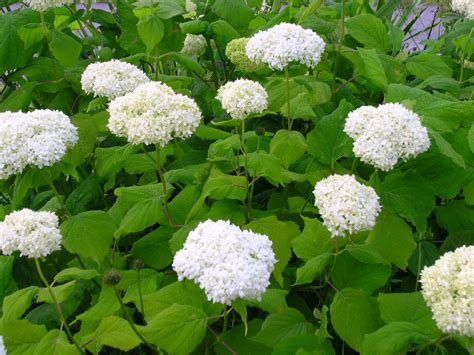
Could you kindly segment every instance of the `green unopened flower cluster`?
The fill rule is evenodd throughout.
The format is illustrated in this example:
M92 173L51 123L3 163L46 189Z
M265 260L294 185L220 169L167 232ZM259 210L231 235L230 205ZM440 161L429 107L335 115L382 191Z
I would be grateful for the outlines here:
M231 41L227 44L225 52L226 55L233 64L236 65L236 69L240 71L247 72L254 72L265 67L264 65L255 63L251 61L248 57L246 53L246 46L250 38L239 38Z

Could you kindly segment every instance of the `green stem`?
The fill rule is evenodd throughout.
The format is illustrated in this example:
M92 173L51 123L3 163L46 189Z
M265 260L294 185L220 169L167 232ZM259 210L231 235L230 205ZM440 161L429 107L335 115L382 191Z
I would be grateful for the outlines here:
M138 331L129 314L126 309L117 287L114 285L111 287L113 287L117 300L118 300L123 313L130 326L133 331L137 336L143 343L146 346L156 353L159 351L143 337Z
M461 61L460 66L461 64L460 76L459 83L462 84L463 82L464 70L465 66L466 52L466 48L468 45L472 36L474 29L471 29L468 39L466 42L466 46L463 48L463 52L461 57Z
M247 208L247 221L249 221L251 217L250 202L248 199L249 195L249 181L248 166L247 153L247 149L245 141L245 118L242 119L241 130L241 138L242 150L244 157L244 171L246 179L246 186Z
M286 89L287 87L287 109L288 127L288 131L291 131L292 122L291 117L291 104L290 87L289 74L288 67L289 66L285 67Z
M52 290L50 285L43 273L41 267L39 259L35 257L35 264L40 278L47 289L55 306L61 322L64 326L66 332L69 339L75 346L82 355L84 352L74 338L72 333L67 323L58 301L53 291Z
M60 205L62 210L65 211L65 205L62 199L62 197L61 195L56 188L54 184L54 183L49 175L50 174L46 171L41 170L41 174L46 181L48 185L51 189L56 197Z
M355 157L352 164L350 172L350 174L356 173L354 172L356 171L359 160L359 159Z
M257 179L257 178L255 175L252 181L248 198L248 209L250 212L251 215L252 207L252 203L254 191L255 183ZM257 136L257 144L256 148L257 160L260 148L261 140L261 136ZM250 215L249 218L251 217Z
M160 163L160 149L158 145L156 145L157 165L157 171L158 175L163 187L163 196L162 203L163 201L164 210L165 218L166 216L168 222L172 227L176 226L172 219L172 218L169 212L168 201L167 202L168 194L167 185L166 180L162 171L162 167Z
M138 288L140 303L141 311L143 319L145 318L144 307L142 292L141 284L140 269L139 270L138 268L137 273Z
M220 339L223 339L226 332L227 331L228 323L227 305L225 305L223 313L223 319L224 323L223 324L223 328L220 337Z
M334 63L333 74L333 95L336 91L336 87L337 71L338 61L343 44L345 33L345 10L346 0L342 0L341 19L340 37Z

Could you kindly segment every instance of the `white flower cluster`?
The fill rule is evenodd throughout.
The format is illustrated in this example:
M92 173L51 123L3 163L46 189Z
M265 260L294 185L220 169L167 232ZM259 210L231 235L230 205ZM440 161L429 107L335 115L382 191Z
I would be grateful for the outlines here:
M444 332L450 334L458 334L470 337L474 336L474 246L463 246L452 252L447 252L430 267L426 267L422 270L421 275L422 293L426 302L430 307L438 327Z
M46 11L51 8L61 7L66 5L70 5L74 3L74 0L25 0L26 4L31 8L36 11L42 12Z
M349 114L345 124L344 131L354 140L353 149L355 156L360 158L364 162L372 165L384 171L388 171L392 169L400 159L406 160L428 150L430 146L430 142L427 129L421 125L419 116L398 103L387 103L377 107L365 106L359 108Z
M117 98L110 103L108 109L110 116L108 126L111 132L118 136L126 137L131 144L157 144L164 146L175 137L180 138L190 137L199 125L201 118L201 113L196 103L191 99L181 94L177 94L168 86L159 82L149 82L139 86L132 92Z
M256 33L248 42L246 48L246 53L250 60L258 64L263 63L268 65L273 69L283 70L290 62L300 62L309 67L315 67L320 61L325 48L325 42L320 36L311 30L302 27L298 25L287 23L281 23L267 30Z
M0 336L0 355L7 355L7 351L6 348L4 344L3 336Z
M136 89L139 85L150 81L146 74L134 65L114 59L107 62L99 62L88 65L81 77L81 81L82 89L88 94L92 93L96 96L103 96L112 99L122 96Z
M469 19L474 19L474 1L472 0L453 0L452 3L452 8L453 10L463 14Z
M195 281L205 292L210 301L231 305L234 300L238 299L259 300L269 284L269 279L276 261L271 242L267 236L243 230L227 221L220 220L215 222L210 219L199 224L188 236L183 248L175 254L172 268L176 271L180 281L186 278Z
M245 79L239 79L233 82L229 82L219 88L217 98L221 103L223 108L229 113L232 118L241 119L245 119L248 114L253 113L259 113L264 111L268 105L268 95L264 87L260 83Z
M24 209L13 212L6 216L4 221L0 223L0 249L4 255L9 255L18 250L22 256L26 256L32 258L44 257L61 248L61 241L62 237L58 228L58 218L54 213L48 212L36 212L29 209Z
M323 219L323 223L331 233L333 237L340 236L344 236L346 232L351 234L372 229L375 225L377 217L381 211L381 207L378 196L374 189L358 182L353 175L331 175L317 183L314 190L315 204L318 208Z
M207 44L205 37L202 35L197 35L188 33L185 38L183 47L181 51L183 53L192 56L199 56L205 53Z
M16 112L6 112L0 113L0 180L21 172L28 166L32 166L40 168L47 166L51 166L62 159L65 154L67 149L75 145L78 139L77 130L71 123L69 118L59 111L45 110L36 110L28 113Z

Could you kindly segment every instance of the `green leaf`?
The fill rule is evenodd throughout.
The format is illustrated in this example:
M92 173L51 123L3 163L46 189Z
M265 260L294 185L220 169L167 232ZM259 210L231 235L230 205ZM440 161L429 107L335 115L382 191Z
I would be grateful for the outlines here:
M412 232L410 228L403 219L394 214L382 211L373 230L369 234L366 243L373 245L387 261L391 262L404 271L408 265L408 260L416 247L416 243L414 242Z
M409 73L418 77L423 80L425 80L432 76L436 75L440 75L450 77L454 74L452 70L438 55L430 53L424 52L411 57L410 57L406 63L406 67Z
M423 118L423 125L427 126L437 131L445 132L449 132L457 129L462 121L466 120L470 121L474 115L474 105L468 102L447 100L431 94L426 91L398 84L391 84L388 89L385 102L402 102L405 100L411 100L416 102L413 110Z
M320 275L324 269L331 258L331 254L325 253L311 259L303 266L297 269L297 276L296 280L295 285L299 285L307 283L312 283L314 279Z
M25 354L33 354L38 344L47 333L46 327L43 325L37 325L32 323L27 320L9 320L6 326L2 326L2 334L4 341L8 347L8 354L16 355Z
M280 159L263 151L257 152L247 153L247 166L250 177L256 177L261 176L265 177L268 181L275 185L283 184L283 179L281 166ZM241 155L242 159L238 159L243 167L245 165L245 161Z
M206 334L207 326L207 315L203 310L187 305L173 304L153 318L143 330L144 335L155 345L171 353L181 353L179 354L191 353L201 342Z
M469 128L468 138L468 142L471 152L474 153L474 122L471 126L470 130Z
M451 159L455 164L463 168L466 168L466 165L464 159L451 145L446 139L444 139L442 135L432 130L430 130L430 134L431 136L434 140L439 149L440 153Z
M238 28L247 28L249 22L254 16L253 12L247 5L243 0L216 0L212 8L213 12L217 14L221 18L229 22L233 27Z
M41 340L34 351L33 355L40 355L44 354L57 355L79 354L79 352L74 345L70 343L65 333L57 329L53 329L48 332Z
M335 286L339 289L347 288L360 289L364 290L369 295L383 286L387 282L391 275L391 267L388 265L362 263L347 253L344 253L337 256L334 267L331 274L331 278Z
M300 18L299 17L298 24L300 25L310 16L318 10L323 3L325 1L321 0L312 0L305 10L304 11Z
M140 259L149 266L159 270L164 268L171 264L173 257L169 245L169 241L172 231L164 227L160 227L154 231L144 236L135 242L131 251L133 256Z
M91 269L82 269L75 267L64 269L54 276L54 281L60 283L71 280L90 280L101 275L95 270Z
M279 221L275 215L254 220L245 226L245 229L249 229L257 233L263 234L268 236L272 242L272 248L275 254L277 260L273 274L275 278L282 287L283 285L283 278L282 273L288 262L291 256L291 242L299 233L299 227L293 222L286 221L286 222Z
M338 335L352 348L358 352L362 352L362 346L365 335L373 332L378 329L381 323L378 307L375 299L366 295L362 290L348 289L344 289L336 294L330 307L331 322Z
M26 288L21 289L5 297L3 301L3 305L2 309L3 311L2 322L11 322L12 320L20 318L26 310L30 307L33 300L36 296L39 291L39 288L35 286L31 286Z
M293 308L287 308L279 313L270 314L265 320L260 330L252 340L256 341L271 347L275 345L281 340L287 337L310 333L313 328L310 323L306 321L302 313Z
M327 164L334 165L339 158L352 155L352 143L350 139L343 131L343 129L348 113L353 110L353 106L344 100L341 100L337 109L330 114L324 117L317 123L315 128L307 134L308 152L320 161Z
M100 352L104 346L108 346L126 352L131 350L141 344L141 341L131 328L129 323L125 319L112 315L102 319L98 327L93 334L94 334L94 353Z
M0 112L11 111L26 111L31 103L31 98L33 90L38 86L38 82L30 82L26 83L19 88L14 91L0 103Z
M132 233L141 231L155 224L164 216L162 198L149 198L134 205L126 214L121 221L120 225L115 234L117 237Z
M349 34L359 42L370 48L374 48L381 52L386 52L388 48L388 39L386 27L380 19L373 15L367 14L362 14L351 18L346 21L346 24Z
M385 72L384 67L379 57L374 49L368 49L358 48L358 53L363 61L357 67L357 71L366 78L373 84L378 88L383 90L387 88L388 84L388 80Z
M435 207L435 199L433 191L420 175L413 171L409 171L404 173L393 173L387 176L381 185L379 193L384 208L395 212L405 217L416 226L419 231L425 231L427 226L427 219Z
M278 157L284 167L287 168L293 163L302 157L306 151L307 147L307 144L304 137L300 132L296 131L290 131L283 129L275 133L270 143L270 154Z
M176 16L183 14L186 12L181 3L174 0L159 0L158 3L159 4L157 13L160 18L165 19L169 19Z
M29 55L25 55L25 50L22 39L17 32L17 27L19 24L14 13L8 13L9 14L0 17L0 73L17 68L22 67L26 64L30 57Z
M452 233L474 229L474 208L465 204L465 202L461 200L456 200L450 202L445 205L439 206L436 207L435 212L436 218L439 225L446 230L451 234Z
M331 252L333 250L331 234L320 221L314 218L310 218L302 217L304 221L305 225L302 233L292 240L292 247L294 252L298 257L307 262L313 258L325 253Z
M330 342L326 340L320 341L316 335L312 334L302 334L296 336L286 337L276 344L273 350L272 355L281 355L296 354L300 355L307 354L330 355L334 355L335 353Z
M63 237L63 242L64 246L69 252L79 254L81 257L90 258L100 265L105 257L109 252L116 228L115 224L111 217L104 211L87 211L74 216L62 223L60 227Z
M77 319L83 321L99 321L108 316L114 314L119 311L120 305L117 299L114 291L112 287L104 286L106 287L102 287L99 297L95 304L87 309L85 312L77 316Z
M210 24L206 21L198 20L193 20L185 22L179 23L182 32L185 33L200 34L205 32L209 25Z
M77 62L82 50L82 45L72 37L58 30L53 30L47 33L47 37L50 50L53 55L62 65L67 66L74 66Z
M357 260L363 263L370 264L384 264L382 265L390 264L384 258L381 254L373 245L369 244L350 244L345 247L349 254Z
M228 175L216 172L215 174L211 173L203 188L203 194L207 197L209 197L215 200L228 199L244 200L246 197L246 190L247 182L245 176L240 176Z
M74 290L76 283L75 279L65 284L58 286L51 287L52 292L54 293L55 297L59 303L61 303L68 299L71 294ZM47 288L41 288L38 293L37 302L44 302L48 303L53 304L54 302Z
M288 291L280 289L267 288L260 301L253 300L255 301L249 300L245 303L250 306L259 308L266 312L271 313L279 313L288 307L286 302L286 298Z
M137 29L141 39L146 46L147 54L150 54L155 46L161 41L164 36L164 25L158 16L151 15L145 19L140 20L137 25Z
M65 204L66 209L73 215L74 215L83 211L86 210L88 204L102 197L102 193L100 184L98 179L95 175L88 176L76 189L75 188L72 192L68 197Z
M164 55L168 58L174 60L188 69L195 72L200 75L205 75L206 72L204 68L196 61L191 57L183 53L175 52L169 52Z
M213 22L209 25L208 30L214 37L214 39L218 47L221 48L221 51L224 52L227 45L231 40L241 37L239 33L227 22L223 20L220 20Z
M98 148L95 150L96 158L95 166L96 168L96 172L99 177L105 177L109 176L118 172L122 169L125 164L127 158L128 158L137 152L141 148L136 145L127 144L127 145L119 147L102 148Z
M145 311L145 318L148 323L155 317L166 309L175 304L191 306L195 308L203 309L209 316L215 316L221 311L222 305L209 302L203 290L193 282L186 280L182 282L175 282L168 285L153 293L144 296L143 299Z
M14 261L14 256L0 256L0 303L3 304L3 300L5 296L9 294L16 289L15 281L12 276ZM1 306L0 309L1 312Z
M369 355L378 355L382 354L387 355L394 355L407 352L412 349L413 344L420 345L430 341L430 338L424 333L423 329L415 324L406 322L393 322L383 327L371 334L366 335L363 345L363 353Z
M40 24L28 24L17 30L18 34L24 43L24 45L25 49L30 48L29 47L43 39L45 35L44 30Z
M378 296L378 302L382 319L385 323L398 322L409 322L418 325L423 331L426 334L433 338L436 338L443 333L437 327L430 309L426 304L421 293L417 292L411 293L380 293Z

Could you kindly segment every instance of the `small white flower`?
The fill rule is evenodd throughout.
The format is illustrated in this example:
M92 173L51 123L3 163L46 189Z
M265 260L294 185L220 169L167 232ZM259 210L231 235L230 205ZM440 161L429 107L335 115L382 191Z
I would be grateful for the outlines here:
M41 12L46 11L51 8L61 7L66 5L70 5L74 3L74 0L25 0L26 4L31 8L36 11L37 11Z
M131 144L157 144L164 146L175 137L180 138L190 137L199 125L201 118L201 113L196 103L191 99L183 95L175 94L171 88L164 84L157 82L151 82L140 85L132 92L116 99L111 102L108 110L110 114L108 126L111 132L118 136L126 137Z
M256 33L248 42L246 48L246 52L249 59L258 64L263 63L268 65L273 69L283 70L290 62L299 62L304 64L308 67L315 67L320 61L325 48L325 42L320 36L311 30L302 27L298 25L287 23L281 23L267 30Z
M20 173L28 166L41 168L47 166L51 166L62 159L68 149L75 145L78 139L77 130L71 123L69 118L59 111L45 110L36 110L28 113L16 112L6 112L0 113L0 153L0 179L5 179L12 175Z
M197 35L188 33L185 38L183 47L181 51L183 53L192 56L199 56L205 53L207 44L205 37L202 35Z
M99 62L88 65L81 77L81 81L82 89L88 94L92 93L96 96L102 96L111 99L122 96L136 89L139 85L150 81L146 74L134 65L114 59L107 62Z
M268 105L268 94L262 85L257 82L245 79L240 79L233 82L229 82L219 88L217 98L221 103L223 108L229 113L232 118L245 119L248 114L253 113L259 113L264 111Z
M430 307L433 313L433 317L436 322L439 329L448 334L457 334L470 337L474 336L474 246L463 246L452 252L447 252L430 267L425 267L421 273L422 294L426 302Z
M358 182L353 175L331 175L317 183L314 190L315 204L319 209L324 224L334 237L339 236L343 236L347 233L351 234L372 229L375 225L377 217L381 211L381 207L379 203L379 198L374 189Z
M359 158L364 162L382 170L387 171L392 170L400 159L407 160L419 154L428 150L430 146L430 142L427 129L421 125L421 120L417 114L409 110L402 105L397 103L387 103L377 107L365 106L359 108L349 114L345 124L344 131L354 140L353 149L355 156Z
M13 212L6 216L4 221L0 223L0 249L4 255L9 255L16 251L20 252L22 256L26 256L32 258L44 257L61 248L61 241L62 237L58 228L58 218L54 213L48 212L36 212L29 209L23 209L18 211Z
M453 10L463 14L464 15L469 19L474 19L474 1L470 0L452 0L452 8Z
M199 224L188 236L183 248L175 254L173 268L176 272L180 281L185 278L195 281L205 292L210 301L231 305L235 299L259 300L269 284L269 279L276 261L271 242L267 236L243 230L227 221L220 220L215 222L210 219Z

